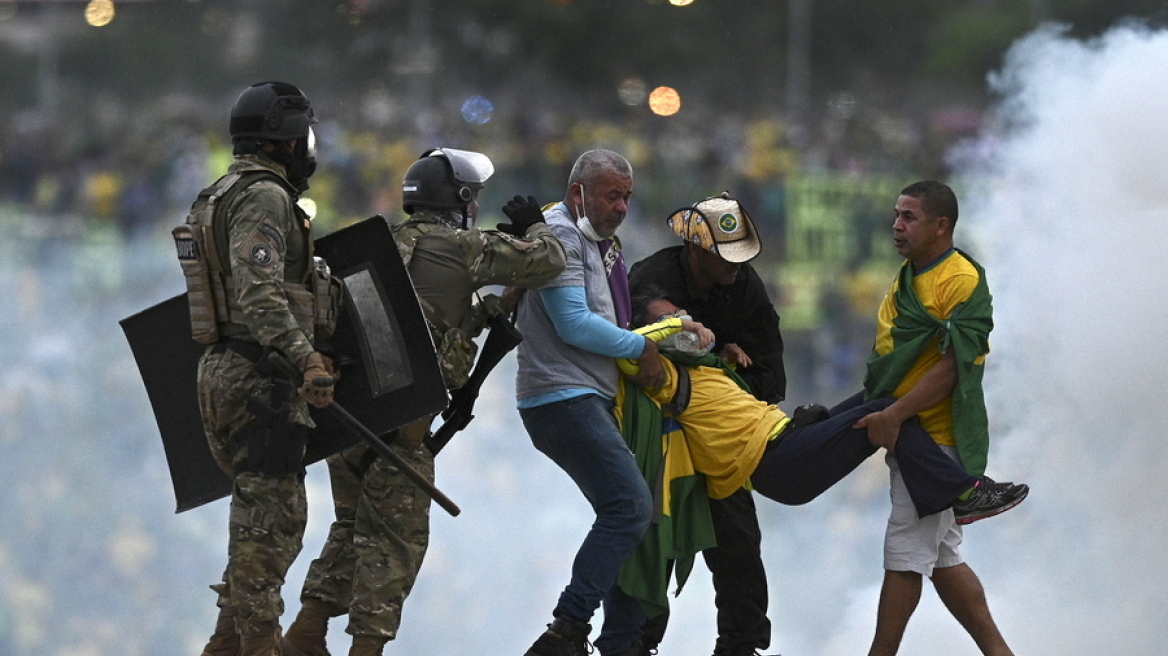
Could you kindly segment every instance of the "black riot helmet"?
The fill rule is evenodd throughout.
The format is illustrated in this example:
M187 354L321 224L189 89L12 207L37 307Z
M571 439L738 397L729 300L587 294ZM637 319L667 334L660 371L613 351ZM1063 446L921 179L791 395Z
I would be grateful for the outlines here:
M255 84L242 92L232 107L230 121L230 133L233 139L250 138L278 141L307 138L311 125L318 122L314 116L310 102L300 89L293 85L283 82L269 81Z
M240 94L231 110L230 129L236 155L255 155L269 159L284 165L290 182L301 192L308 188L307 180L316 169L316 150L315 137L311 125L317 122L309 100L298 87L284 82L270 81L254 84ZM290 153L278 148L260 147L265 142L281 142L297 140L295 152Z
M403 180L403 209L408 214L413 214L416 209L425 208L461 210L465 226L467 207L494 171L493 165L488 157L481 153L448 148L435 148L427 151L408 168Z

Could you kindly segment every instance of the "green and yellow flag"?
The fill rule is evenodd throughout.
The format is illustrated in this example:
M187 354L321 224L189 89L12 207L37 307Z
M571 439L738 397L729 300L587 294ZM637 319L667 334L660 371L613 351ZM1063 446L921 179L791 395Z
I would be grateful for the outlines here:
M623 379L617 400L622 431L653 494L655 505L655 519L642 541L625 562L617 582L623 591L640 601L648 617L654 617L668 611L668 587L672 568L676 577L678 594L692 571L694 557L698 552L716 546L716 542L704 475L695 471L681 426L674 418L664 416L659 405L634 386L627 385ZM742 386L747 386L719 357L708 354L700 358L669 354L677 367L698 365L722 367Z

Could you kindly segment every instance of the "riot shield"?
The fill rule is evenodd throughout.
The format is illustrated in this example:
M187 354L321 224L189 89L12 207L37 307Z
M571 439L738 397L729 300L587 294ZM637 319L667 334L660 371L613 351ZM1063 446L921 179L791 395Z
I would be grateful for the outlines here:
M429 332L411 282L384 217L376 216L316 240L314 248L346 286L345 303L332 343L341 364L342 379L337 384L335 399L372 431L381 435L445 408L448 398ZM197 363L205 348L190 338L189 308L184 293L120 321L140 371L163 442L179 513L231 494L231 479L215 465L203 432L196 392ZM318 427L310 433L306 464L318 461L358 440L332 415L314 410L313 415Z
M129 343L139 369L162 439L177 504L176 512L188 510L231 493L232 481L214 462L204 433L196 393L196 378L198 361L205 347L191 340L188 302L184 293L119 321Z

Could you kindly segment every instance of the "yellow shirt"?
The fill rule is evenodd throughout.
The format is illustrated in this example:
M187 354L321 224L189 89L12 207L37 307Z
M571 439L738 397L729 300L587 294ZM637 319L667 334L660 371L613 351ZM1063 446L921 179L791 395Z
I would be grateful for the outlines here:
M749 478L760 462L768 441L776 436L791 421L778 407L759 400L745 391L719 368L689 367L691 394L687 408L676 418L683 430L685 442L694 470L706 476L708 495L716 499L728 497L749 482ZM678 387L677 365L663 358L665 381L660 388L643 391L659 405L671 403ZM673 317L661 322L640 328L635 331L657 342L681 330L681 319ZM640 368L632 361L618 358L618 365L627 374L637 374Z
M758 400L741 388L720 369L707 367L688 368L692 387L689 404L677 419L682 426L695 470L706 475L708 496L717 499L728 497L746 484L761 459L768 442L790 421L778 407ZM677 391L677 365L665 360L666 381L660 389L645 391L658 404L668 403Z
M929 314L940 319L947 319L958 305L969 299L978 283L978 272L966 259L954 251L939 262L913 277L913 289ZM951 398L947 397L919 414L922 425L939 445L955 445ZM898 279L893 282L878 311L875 351L882 356L893 349L891 330L897 315L894 296L898 288ZM920 356L893 393L898 399L908 393L941 358L935 339L933 344ZM984 354L976 362L984 362Z

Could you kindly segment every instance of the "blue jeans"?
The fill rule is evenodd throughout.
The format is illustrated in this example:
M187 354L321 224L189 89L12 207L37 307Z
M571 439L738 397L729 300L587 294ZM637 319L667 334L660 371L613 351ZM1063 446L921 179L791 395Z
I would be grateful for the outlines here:
M653 505L651 493L620 431L612 411L613 402L598 395L589 394L518 411L534 445L568 474L593 507L596 519L580 547L573 562L571 580L560 597L553 615L588 622L602 602L624 606L625 602L612 597L616 579L628 555L640 542L652 519ZM604 629L595 644L602 654L619 653L628 649L639 635L644 617L635 612L606 613Z

